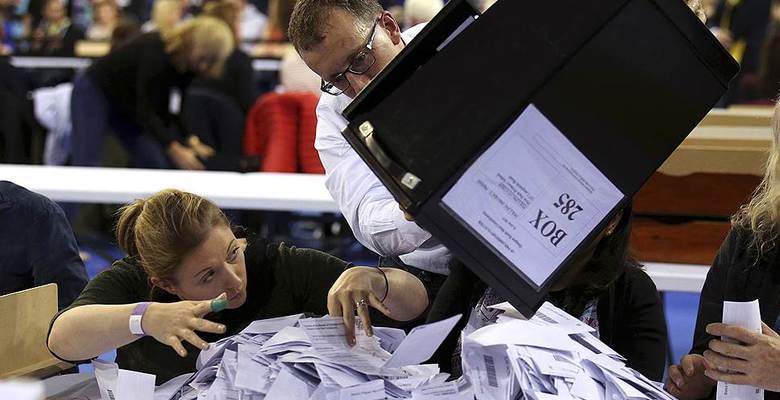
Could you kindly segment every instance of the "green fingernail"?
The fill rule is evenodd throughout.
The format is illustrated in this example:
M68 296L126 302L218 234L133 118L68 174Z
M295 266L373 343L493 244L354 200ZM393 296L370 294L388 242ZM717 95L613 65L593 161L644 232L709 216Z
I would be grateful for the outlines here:
M226 299L215 299L211 301L211 308L213 312L219 312L227 308L228 302Z

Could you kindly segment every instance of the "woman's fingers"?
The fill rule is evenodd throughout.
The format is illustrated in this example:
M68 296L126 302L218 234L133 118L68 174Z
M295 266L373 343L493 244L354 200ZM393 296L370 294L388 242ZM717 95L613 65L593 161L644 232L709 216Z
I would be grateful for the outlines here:
M761 339L761 334L750 331L742 327L720 323L711 323L706 328L707 333L714 336L726 336L748 345L758 343Z
M722 370L733 372L746 373L749 369L749 362L739 359L732 358L724 356L711 350L706 350L703 354L708 366Z
M749 352L747 347L739 344L730 343L722 341L717 339L714 339L709 342L709 348L714 351L722 355L733 358L747 359Z
M343 315L343 312L341 308L341 304L339 300L339 294L329 293L327 298L327 302L328 314L333 317L339 317Z
M742 374L737 374L725 372L713 369L705 369L705 375L709 378L715 381L719 381L733 384L744 385L748 385L752 384L749 376Z
M179 336L185 340L198 349L205 350L209 348L209 344L201 338L191 330L187 329L183 329L180 333Z
M174 335L171 335L166 339L165 344L166 344L173 348L180 357L187 357L187 351L181 343L181 339Z
M345 331L347 342L350 346L354 346L356 344L355 333L355 322L354 318L355 312L355 305L353 301L350 297L346 296L342 296L340 299L340 303L345 327Z
M670 382L679 388L683 388L685 381L680 367L676 365L672 365L669 369L668 373Z
M369 302L365 295L362 294L357 296L355 301L358 315L361 319L364 330L367 336L373 336L373 330L369 310Z
M195 302L194 315L197 317L202 317L211 312L219 312L224 310L228 306L227 295L223 293L215 299L210 300L206 300Z
M220 324L201 318L194 318L190 324L191 329L196 331L212 333L216 334L220 334L225 333L226 328L224 325Z
M762 333L765 335L777 338L780 338L780 335L767 325L766 323L762 322Z

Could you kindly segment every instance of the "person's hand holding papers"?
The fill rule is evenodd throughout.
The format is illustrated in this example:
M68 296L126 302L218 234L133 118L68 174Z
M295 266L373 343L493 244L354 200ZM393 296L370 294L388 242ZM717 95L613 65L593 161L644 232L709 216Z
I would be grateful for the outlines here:
M370 337L373 333L369 311L369 307L375 308L385 315L395 320L406 321L416 318L427 308L428 302L427 292L422 282L413 275L403 270L391 268L354 267L344 271L331 288L328 295L328 310L330 315L343 317L346 332L347 342L351 345L355 345L355 315L360 316L366 334Z
M670 367L666 390L675 397L681 400L692 400L704 398L708 396L715 386L716 382L705 376L706 362L703 356L696 354L690 354L683 357L679 365L674 365Z
M776 392L780 390L780 382L777 371L780 367L780 336L765 324L762 323L762 333L753 332L741 327L719 323L707 325L707 331L710 335L731 337L739 343L731 343L717 339L710 340L709 349L704 354L706 368L705 372L706 376L714 380L735 384L753 386Z

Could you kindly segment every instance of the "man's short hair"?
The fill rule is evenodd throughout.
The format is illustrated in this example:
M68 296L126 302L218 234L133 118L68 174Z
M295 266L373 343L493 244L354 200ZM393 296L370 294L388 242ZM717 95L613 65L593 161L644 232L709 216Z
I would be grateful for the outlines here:
M341 10L355 17L356 21L368 26L382 13L383 9L377 0L298 0L291 15L288 32L288 37L298 51L308 51L319 45L324 40L324 31L328 27L332 11Z

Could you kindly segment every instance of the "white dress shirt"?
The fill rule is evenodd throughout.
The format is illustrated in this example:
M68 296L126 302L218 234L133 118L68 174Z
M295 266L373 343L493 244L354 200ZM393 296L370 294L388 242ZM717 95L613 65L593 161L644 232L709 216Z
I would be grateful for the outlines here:
M349 122L342 116L342 112L353 99L343 94L338 96L322 94L317 107L317 124L315 145L326 172L326 186L345 217L358 241L376 253L386 256L398 256L407 265L435 273L448 274L452 257L450 252L438 241L414 222L407 221L397 202L341 134ZM407 43L417 35L425 25L418 25L402 33L403 40Z

